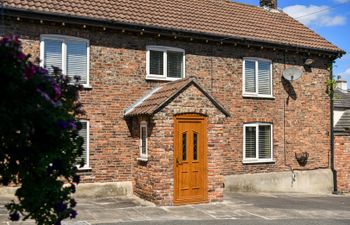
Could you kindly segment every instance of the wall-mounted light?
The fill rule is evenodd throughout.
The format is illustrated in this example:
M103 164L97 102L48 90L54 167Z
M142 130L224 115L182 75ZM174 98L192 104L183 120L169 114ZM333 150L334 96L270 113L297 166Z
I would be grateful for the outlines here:
M310 65L314 63L314 60L311 58L307 58L304 63L305 66L312 66Z

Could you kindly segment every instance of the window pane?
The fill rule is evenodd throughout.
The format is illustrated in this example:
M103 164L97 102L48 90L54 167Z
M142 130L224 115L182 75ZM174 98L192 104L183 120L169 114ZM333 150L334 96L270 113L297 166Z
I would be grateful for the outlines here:
M197 148L198 146L198 137L197 133L193 133L193 154L194 152L193 160L197 160L198 158Z
M261 125L259 127L259 158L262 159L270 159L271 157L271 126L269 125L265 126Z
M80 81L81 84L86 84L87 82L87 44L86 42L78 41L68 41L67 44L67 75L68 75L73 78L75 76L80 76L81 80Z
M271 78L270 67L271 63L270 62L260 61L258 63L258 78L259 88L258 93L261 94L271 95Z
M83 158L84 160L84 164L87 164L87 140L88 136L87 129L87 122L85 121L80 121L82 125L82 129L79 132L79 136L83 137L84 141L82 148L83 148L83 152L82 156L77 158L78 165L80 163Z
M245 92L251 92L255 93L256 91L256 76L255 61L251 61L247 60L245 62Z
M187 134L185 133L183 133L182 138L182 159L184 162L187 158L187 136L186 138Z
M150 74L157 75L162 75L164 74L163 69L163 54L165 54L161 51L155 51L151 50L150 53L150 63L149 61L150 69Z
M246 127L245 142L245 157L248 158L256 158L256 127Z
M183 53L181 52L176 52L168 51L167 54L167 76L170 77L181 78L183 75Z
M62 69L62 41L56 40L45 39L44 42L44 67L49 70L49 74L53 72L52 66Z
M146 128L147 127L143 126L141 128L141 152L144 156L146 153L146 143L147 133Z

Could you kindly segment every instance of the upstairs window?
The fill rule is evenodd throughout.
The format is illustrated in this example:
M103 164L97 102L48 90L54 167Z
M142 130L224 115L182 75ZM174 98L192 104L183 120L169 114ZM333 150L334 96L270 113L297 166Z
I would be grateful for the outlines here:
M83 154L77 160L78 164L82 161L80 160L84 160L84 164L81 168L79 164L79 167L77 168L82 169L88 169L90 168L89 161L89 121L81 120L80 122L82 126L82 128L83 129L79 130L79 136L83 137L84 141L82 148L83 148Z
M273 97L272 92L272 64L270 60L260 59L248 58L243 59L243 96L252 97Z
M273 151L272 134L273 134L272 129L272 124L264 123L254 123L252 124L245 124L244 129L243 162L246 163L270 162L272 162Z
M185 74L185 54L184 50L176 48L169 47L155 46L147 46L147 74L146 79L163 80L174 80L184 78Z
M57 67L61 69L63 74L68 75L74 83L74 76L80 76L80 81L79 83L85 86L89 86L89 42L88 40L72 37L56 35L42 35L41 40L41 60L42 66L49 70L51 74L53 71L52 66Z

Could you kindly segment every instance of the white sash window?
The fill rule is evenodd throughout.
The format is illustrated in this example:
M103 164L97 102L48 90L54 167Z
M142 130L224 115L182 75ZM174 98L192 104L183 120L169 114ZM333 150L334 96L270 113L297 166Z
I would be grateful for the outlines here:
M248 163L269 162L273 162L273 128L272 124L266 123L253 123L244 125L243 144L243 163Z
M85 87L89 87L89 41L84 39L66 36L56 35L41 35L41 66L42 66L49 70L50 75L53 71L52 66L57 67L61 69L63 74L68 75L74 83L74 76L80 76L80 84L84 85Z
M84 164L81 168L80 166L77 168L82 169L88 169L90 168L89 159L89 121L81 120L80 123L82 124L82 128L83 129L79 130L79 136L83 137L84 141L82 148L83 148L83 152L82 156L77 159L78 163L79 162L83 159L84 159Z
M180 79L185 77L185 51L182 49L170 47L158 46L147 46L146 61L147 68L147 72L146 79L155 80L175 80Z
M250 58L245 58L243 61L243 96L250 97L256 97L269 98L273 97L272 90L272 63L270 60Z

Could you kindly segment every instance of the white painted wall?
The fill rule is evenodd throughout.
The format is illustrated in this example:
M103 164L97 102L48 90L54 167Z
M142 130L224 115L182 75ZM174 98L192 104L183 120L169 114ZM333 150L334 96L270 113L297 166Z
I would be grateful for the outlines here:
M279 172L263 173L251 174L233 175L225 176L224 180L225 188L225 192L235 192L239 191L248 192L290 192L313 193L311 194L320 193L330 193L333 189L333 175L331 169L316 169L318 170L300 171L294 171L294 177L292 172Z
M343 110L334 110L334 118L333 116L334 122L334 127L336 125L339 120L342 116L345 111Z

